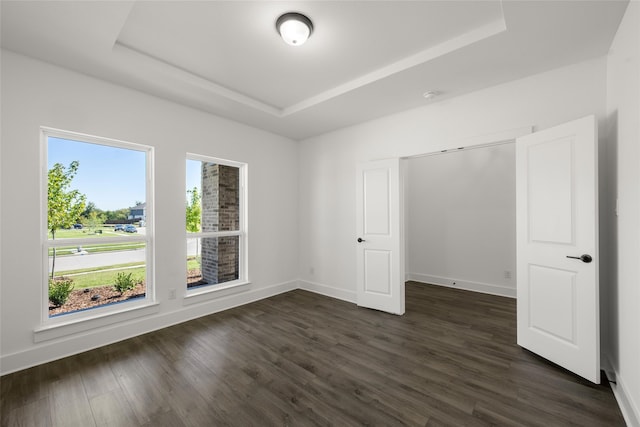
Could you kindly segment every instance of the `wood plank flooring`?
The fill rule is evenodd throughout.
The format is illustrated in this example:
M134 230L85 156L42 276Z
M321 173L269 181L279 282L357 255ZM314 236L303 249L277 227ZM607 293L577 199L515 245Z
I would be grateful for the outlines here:
M625 426L609 386L596 386L516 346L515 301L511 299L409 282L406 289L407 313L401 317L361 308L349 303L298 290L6 376L1 379L1 426L316 426L400 426Z

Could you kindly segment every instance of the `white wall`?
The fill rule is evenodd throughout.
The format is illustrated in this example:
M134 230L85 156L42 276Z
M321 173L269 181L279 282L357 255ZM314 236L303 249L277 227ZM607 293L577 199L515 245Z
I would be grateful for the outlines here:
M1 310L1 368L4 373L74 353L297 287L298 204L297 197L297 144L290 140L255 129L2 50L1 217L2 221ZM156 208L156 285L159 308L157 313L143 318L34 344L34 329L39 326L42 289L42 270L40 230L40 149L39 126L45 126L155 146ZM182 298L168 301L168 290L185 286L185 239L184 212L186 151L249 163L249 278L253 283L247 288L219 294L215 299L185 306Z
M601 58L555 70L390 116L300 142L300 277L305 288L355 302L356 279L355 266L356 257L355 246L356 233L355 214L355 166L359 162L380 158L411 156L456 147L467 138L528 126L543 129L591 114L597 115L601 128L605 118L606 60Z
M515 142L504 145L458 151L409 159L407 163L406 207L407 277L412 280L501 295L515 297L516 240L515 209Z
M618 199L618 211L617 222L613 209L609 209L609 235L615 236L606 243L614 265L603 284L608 288L610 309L608 342L608 358L617 377L617 385L613 387L629 426L640 426L640 224L640 3L633 1L629 5L611 48L607 61L607 111L609 122L607 137L609 141L607 155L609 170L616 171L607 182L607 202L610 207L614 207L616 194Z

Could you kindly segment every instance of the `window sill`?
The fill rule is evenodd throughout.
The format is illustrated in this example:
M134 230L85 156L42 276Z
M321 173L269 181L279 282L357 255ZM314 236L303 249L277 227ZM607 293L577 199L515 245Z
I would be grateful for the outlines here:
M68 320L56 321L61 318L56 319L55 323L47 323L39 327L34 330L34 342L37 343L95 329L159 312L159 304L156 302L145 302L144 304L132 306L114 311L100 313L90 317L74 318Z
M245 290L251 282L247 281L237 281L226 284L218 285L210 285L197 289L191 291L187 291L183 301L183 305L188 305L198 303L217 298L219 298L234 294Z

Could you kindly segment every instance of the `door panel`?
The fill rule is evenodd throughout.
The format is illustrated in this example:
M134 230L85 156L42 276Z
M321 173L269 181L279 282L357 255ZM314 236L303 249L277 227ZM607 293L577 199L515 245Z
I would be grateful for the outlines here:
M516 150L517 282L518 313L518 344L596 383L600 381L599 306L597 235L597 177L596 124L595 117L591 116L516 139ZM587 253L594 261L586 263L578 257Z
M575 285L576 273L574 272L539 266L530 266L529 275L529 327L538 331L545 333L575 345L575 322L576 292Z
M402 223L402 209L400 163L400 159L390 159L360 164L357 169L357 235L356 239L357 261L357 305L397 314L404 314L404 266L401 261L403 248Z
M573 244L574 221L573 200L573 171L571 166L574 153L574 142L571 137L559 140L545 142L528 147L529 168L528 166L530 239L534 241Z
M383 168L381 169L372 169L363 172L364 198L365 207L364 212L367 214L363 217L364 223L364 234L387 236L390 234L390 218L389 211L391 204L391 198L389 176L389 170Z
M364 281L365 287L365 292L370 293L376 293L389 296L393 293L390 287L391 283L392 266L391 259L391 251L372 250L364 249L365 264L364 271L366 276Z

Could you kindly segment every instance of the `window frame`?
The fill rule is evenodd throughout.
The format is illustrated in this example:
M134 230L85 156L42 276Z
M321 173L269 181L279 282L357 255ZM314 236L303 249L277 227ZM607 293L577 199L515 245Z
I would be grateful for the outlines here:
M186 215L183 216L185 233L185 288L185 298L195 297L212 293L249 284L248 269L248 232L247 209L248 193L247 189L248 167L247 163L187 152L185 160L185 185L184 183L185 195L187 190L186 177L186 165L189 160L223 165L238 168L239 190L238 198L239 202L239 226L237 231L222 231L192 232L186 231ZM187 286L186 280L188 273L186 252L189 239L199 238L224 237L227 236L238 236L238 254L239 258L238 263L238 279L222 283L198 286L190 289Z
M40 212L41 218L40 229L42 256L42 285L41 318L40 326L35 330L36 334L43 332L54 337L66 335L65 333L50 333L50 329L62 326L75 325L79 323L97 324L86 328L87 329L119 321L108 318L126 312L125 318L137 317L132 311L140 310L139 316L148 314L148 307L156 305L154 257L154 211L153 207L154 185L154 148L146 145L42 126L40 130L41 142L41 207ZM60 239L52 240L48 238L48 151L48 137L65 139L85 143L136 151L145 153L145 166L146 170L145 185L146 216L145 221L146 233L129 236L74 239ZM145 297L119 303L106 304L87 309L82 309L54 316L49 316L48 280L49 276L49 248L87 244L99 240L100 243L145 242L145 267L146 271L145 284ZM74 327L74 332L79 329Z

